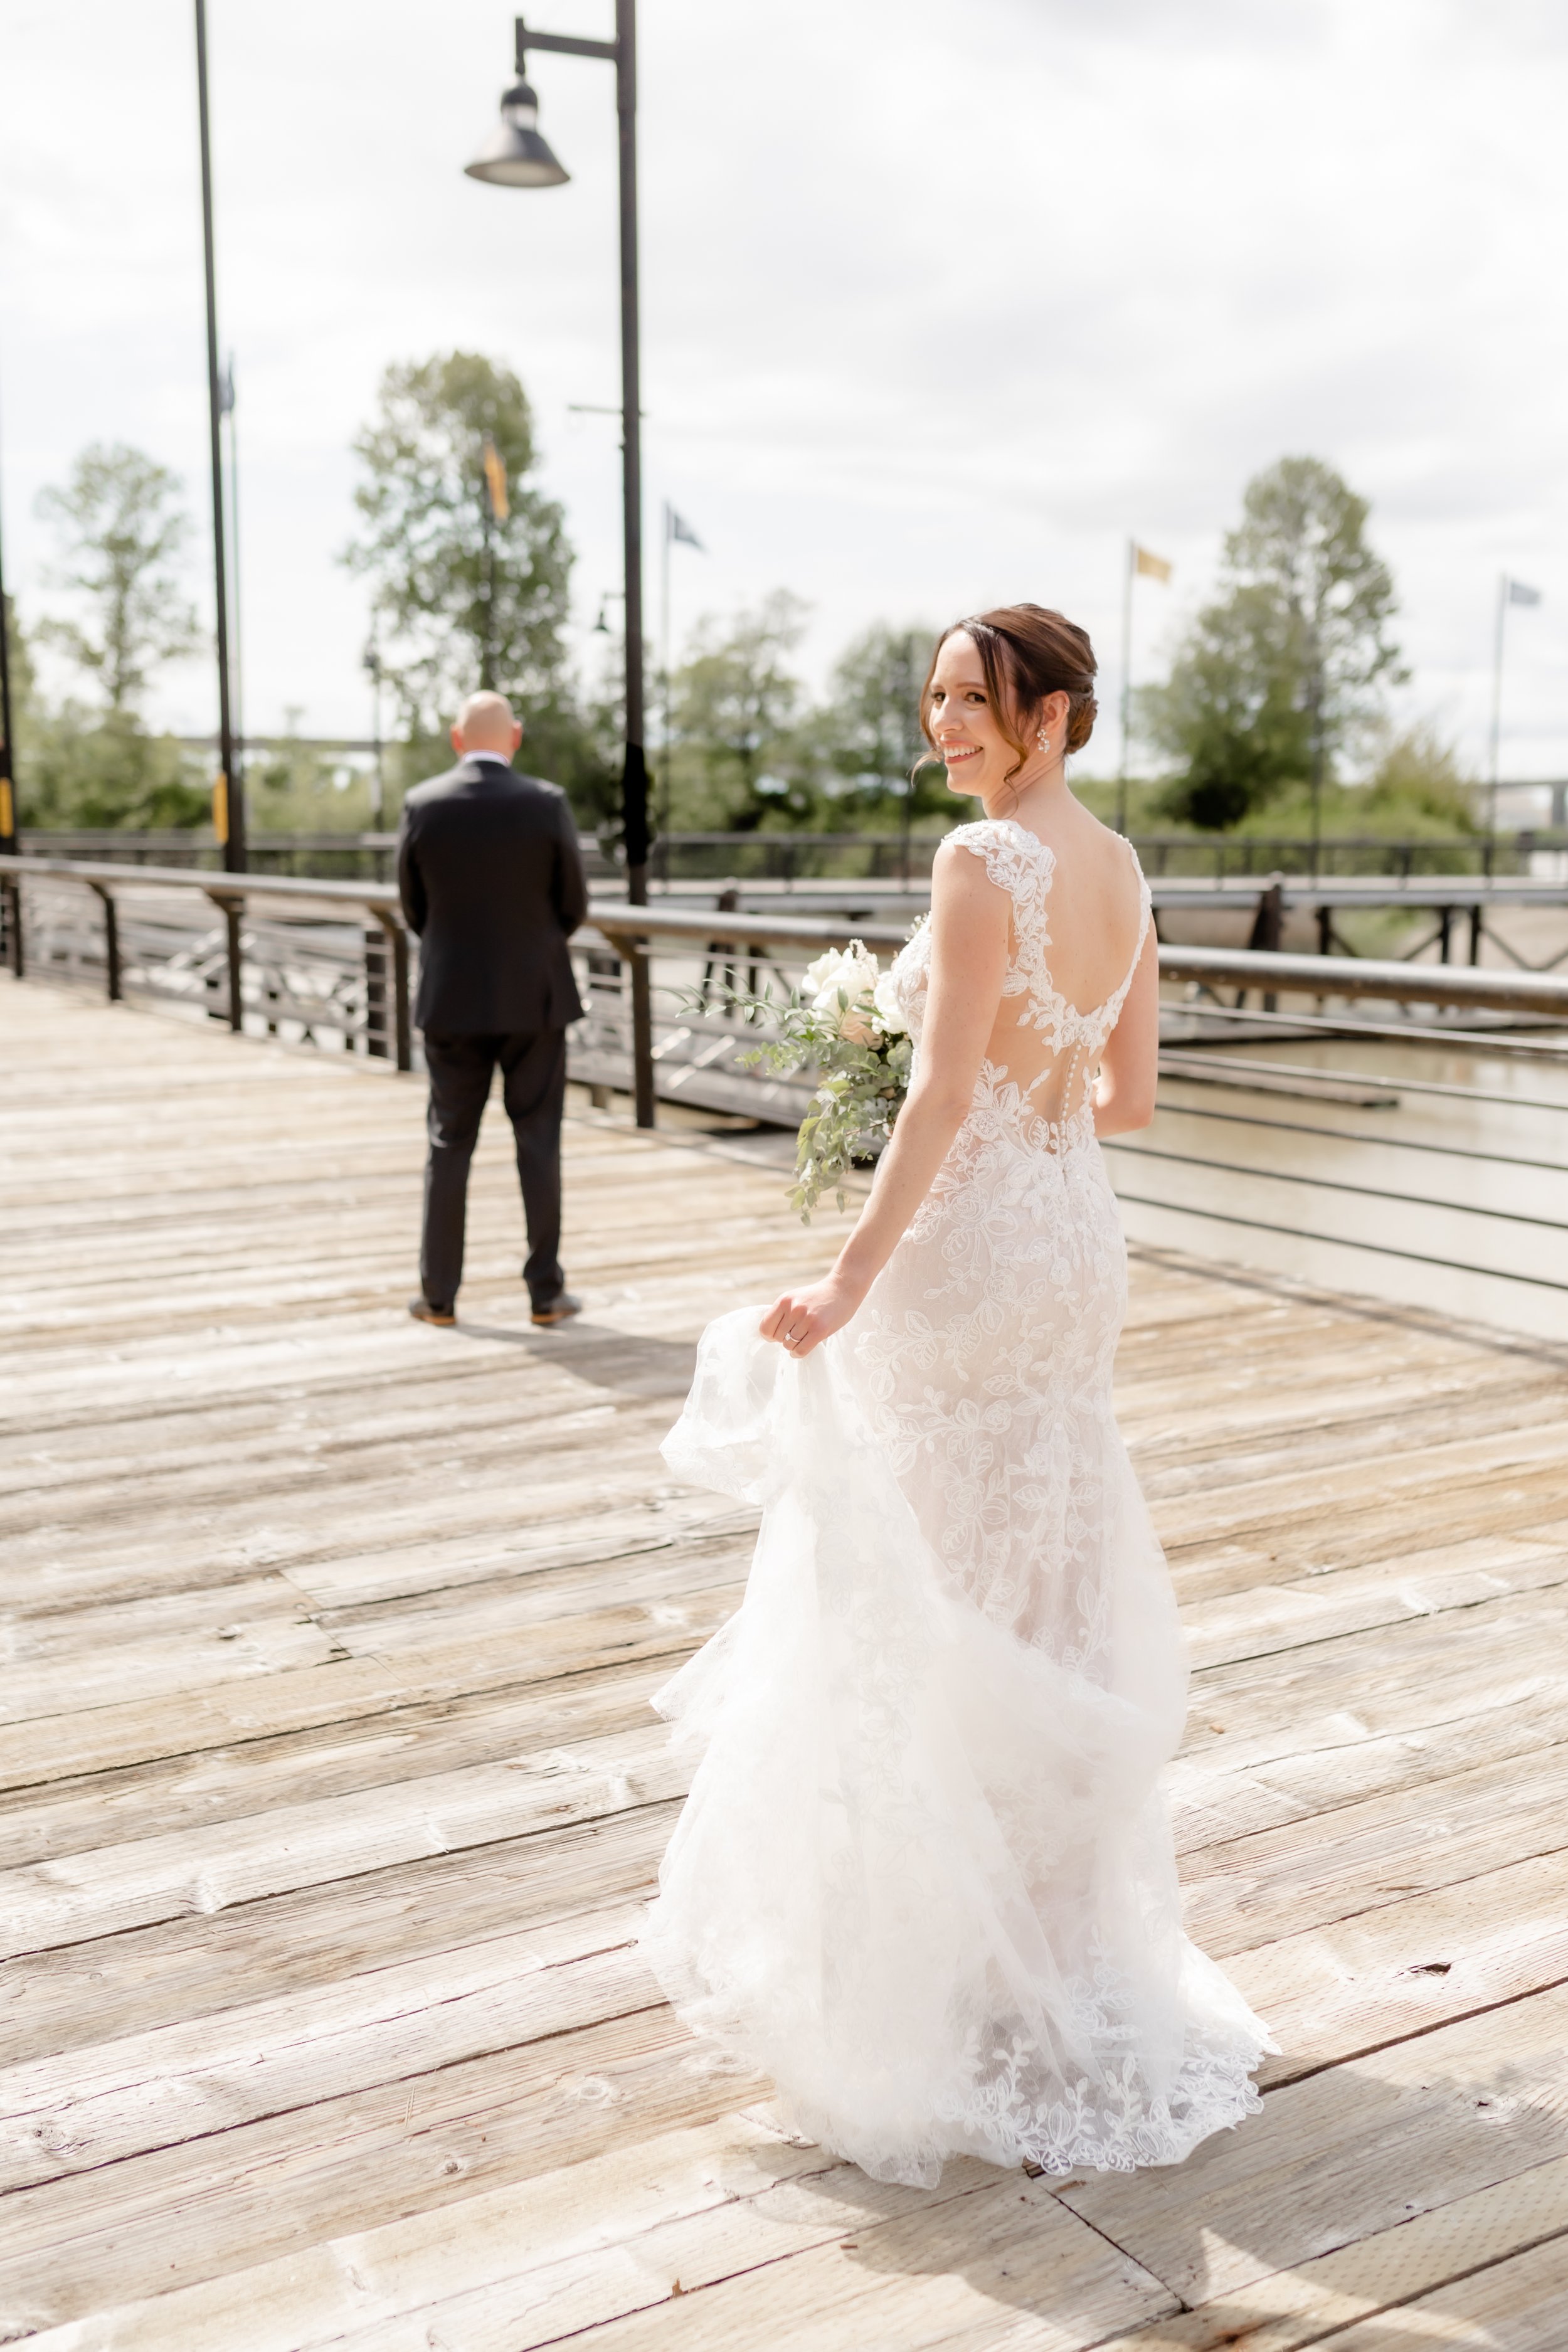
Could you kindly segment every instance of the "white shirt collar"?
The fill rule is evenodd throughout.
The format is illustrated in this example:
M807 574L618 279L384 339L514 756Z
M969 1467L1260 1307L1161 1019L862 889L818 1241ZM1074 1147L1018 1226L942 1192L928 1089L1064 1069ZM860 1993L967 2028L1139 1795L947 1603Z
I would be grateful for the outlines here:
M503 766L510 766L510 759L505 755L500 754L489 750L467 751L462 756L467 761L482 761Z

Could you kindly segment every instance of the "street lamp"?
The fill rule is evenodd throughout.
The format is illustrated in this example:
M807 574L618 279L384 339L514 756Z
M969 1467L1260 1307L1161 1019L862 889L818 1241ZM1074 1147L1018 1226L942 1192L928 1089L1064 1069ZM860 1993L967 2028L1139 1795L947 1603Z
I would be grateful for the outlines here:
M616 0L616 38L608 42L530 31L521 17L515 20L516 83L502 99L500 126L466 170L470 177L502 186L533 188L563 184L569 177L537 128L538 101L525 76L528 49L605 59L615 64L619 138L619 198L625 583L626 719L622 792L623 835L630 904L647 905L649 836L645 738L645 678L642 586L639 349L636 154L636 0ZM655 1125L651 1010L647 952L638 947L631 962L635 1116L639 1127Z

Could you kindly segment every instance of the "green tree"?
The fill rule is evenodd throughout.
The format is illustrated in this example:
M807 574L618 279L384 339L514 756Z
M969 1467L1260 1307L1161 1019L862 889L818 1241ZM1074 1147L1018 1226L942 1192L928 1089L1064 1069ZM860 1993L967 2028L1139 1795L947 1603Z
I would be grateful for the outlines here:
M791 661L803 636L807 606L782 589L724 623L709 618L694 632L693 649L672 678L671 822L674 830L754 829L768 820L797 824L815 814L815 799L803 768L803 746L797 731L805 691Z
M1205 827L1233 824L1289 781L1310 781L1316 803L1335 761L1377 714L1382 687L1404 676L1389 630L1397 605L1392 575L1365 540L1369 507L1331 467L1314 458L1290 457L1254 478L1245 492L1242 523L1226 538L1222 593L1199 614L1175 659L1168 682L1140 696L1141 721L1154 744L1182 761L1183 772L1168 799L1171 813Z
M880 622L867 629L847 646L832 672L829 701L816 722L834 781L827 787L832 801L856 823L952 811L941 766L932 762L920 723L920 697L937 633L931 628L896 628Z
M382 659L411 737L434 736L468 691L490 684L529 709L560 702L565 688L563 639L571 559L561 508L531 481L537 456L530 403L514 372L479 354L456 352L387 367L382 381L377 415L353 440L365 476L354 494L363 529L344 553L350 568L368 580L382 625Z
M195 616L184 593L176 567L191 527L179 501L181 484L171 471L128 445L94 445L79 454L67 485L44 489L37 501L40 515L56 524L62 542L62 557L45 575L49 585L67 591L78 600L78 616L46 618L34 632L39 642L53 645L99 686L110 713L135 714L158 666L193 652L201 641Z
M175 475L132 447L92 445L79 456L67 485L40 493L38 511L58 527L62 552L45 578L74 600L70 615L51 614L35 626L33 639L59 650L101 698L96 706L72 697L50 708L28 673L19 785L22 822L32 828L155 828L198 825L209 814L208 795L197 767L173 738L150 736L141 708L158 667L194 652L202 640L180 578L179 561L190 530Z

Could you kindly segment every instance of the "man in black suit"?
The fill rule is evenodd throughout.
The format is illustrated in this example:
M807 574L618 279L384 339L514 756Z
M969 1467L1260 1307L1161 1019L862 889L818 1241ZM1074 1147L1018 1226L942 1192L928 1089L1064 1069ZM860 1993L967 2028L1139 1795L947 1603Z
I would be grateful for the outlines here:
M419 1297L409 1303L416 1318L451 1325L462 1271L468 1169L495 1069L501 1068L504 1104L513 1129L530 1250L524 1270L535 1325L557 1325L580 1310L567 1291L559 1258L561 1212L560 1134L565 1080L565 1028L583 1013L565 942L587 913L587 891L574 824L563 793L554 785L514 772L510 762L523 733L504 697L485 691L469 697L450 733L458 766L408 793L398 838L398 878L404 914L422 944L415 1019L423 1033L430 1088Z

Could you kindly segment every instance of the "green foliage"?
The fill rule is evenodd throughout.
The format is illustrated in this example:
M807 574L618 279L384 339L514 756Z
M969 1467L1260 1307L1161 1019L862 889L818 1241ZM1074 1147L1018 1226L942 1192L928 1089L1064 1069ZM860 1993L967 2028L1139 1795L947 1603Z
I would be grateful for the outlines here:
M1428 720L1397 730L1386 728L1373 743L1376 761L1364 782L1328 783L1322 793L1319 815L1322 832L1330 836L1386 840L1447 839L1478 833L1474 783L1466 778L1455 750ZM1264 807L1252 811L1236 829L1240 834L1308 839L1312 826L1312 797L1309 782L1298 780L1279 790Z
M693 650L672 679L673 738L668 789L671 830L753 830L766 823L809 824L817 805L805 770L799 730L805 690L790 662L804 633L806 608L801 600L782 589L723 625L708 619L695 632Z
M1403 730L1384 735L1378 761L1364 790L1363 804L1372 822L1379 823L1394 814L1411 834L1468 834L1478 831L1475 781L1465 774L1455 744L1444 739L1432 721L1419 721Z
M1297 779L1330 780L1335 757L1352 746L1375 718L1381 687L1404 676L1389 630L1396 604L1392 575L1365 541L1368 506L1321 460L1296 457L1280 461L1248 483L1241 523L1225 541L1223 591L1196 618L1164 684L1139 696L1140 722L1149 740L1181 761L1182 772L1165 796L1166 815L1206 828L1232 826Z
M378 415L353 443L365 475L354 496L363 527L343 559L371 583L374 608L383 624L381 659L411 735L433 735L475 687L492 685L528 709L558 702L564 693L564 627L571 562L561 507L528 481L536 457L531 407L515 373L480 355L458 352L388 367L382 381ZM509 513L499 519L486 478L486 442L492 444L504 471Z
M96 712L72 701L47 710L34 696L17 730L17 817L25 829L61 830L112 828L132 831L195 827L208 822L212 803L203 764L170 736L151 736L131 712Z
M39 513L58 525L62 556L46 575L49 585L66 590L78 601L78 617L45 619L36 629L37 641L56 646L99 687L110 711L120 718L135 710L159 665L192 653L201 641L195 615L181 590L176 563L189 533L189 520L178 502L182 485L171 471L128 445L91 445L79 456L67 486L44 489L37 502Z
M74 599L73 617L48 616L31 630L32 643L52 645L89 681L102 699L96 708L71 696L52 706L41 692L27 639L13 615L10 636L18 817L24 829L160 829L199 826L211 815L205 768L172 737L150 735L137 708L160 664L192 653L200 641L194 615L181 591L177 562L189 531L176 476L131 446L92 445L79 456L66 487L42 492L38 510L58 527L62 556L45 577Z
M795 1176L790 1201L806 1223L823 1192L833 1188L839 1210L845 1207L844 1180L852 1169L874 1157L889 1140L909 1089L913 1045L879 973L878 960L857 940L846 951L829 950L809 966L787 1000L725 989L720 1000L749 1024L768 1025L775 1034L739 1058L743 1066L763 1066L780 1076L808 1068L817 1079L816 1092L798 1132ZM685 1009L701 1013L709 1002L704 991L694 991Z
M952 811L941 764L932 760L920 725L919 698L937 633L932 628L897 628L876 623L850 644L834 668L829 702L815 721L823 754L824 789L841 824L875 826Z
M258 834L286 832L353 834L373 829L372 778L324 750L299 738L300 709L286 711L287 732L250 759L246 772L247 817L251 829Z

